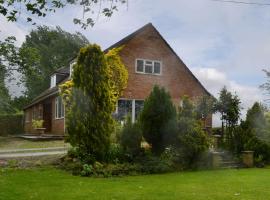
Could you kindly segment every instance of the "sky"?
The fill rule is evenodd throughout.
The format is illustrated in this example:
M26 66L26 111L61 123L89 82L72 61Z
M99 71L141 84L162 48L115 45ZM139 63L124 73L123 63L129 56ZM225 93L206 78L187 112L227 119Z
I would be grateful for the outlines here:
M109 19L99 17L94 27L86 30L81 29L78 25L73 25L73 17L82 17L82 8L75 6L69 6L62 9L53 14L49 14L46 18L40 18L36 19L38 25L46 25L52 27L59 26L64 30L72 33L78 31L84 34L91 43L97 43L104 49L114 43L146 24L150 22L154 25L180 57L211 94L217 97L220 90L225 85L228 90L239 95L242 102L242 115L244 116L247 109L256 101L262 101L266 98L263 94L263 91L259 89L259 85L263 84L266 80L265 73L261 70L270 68L270 6L262 6L238 4L219 2L207 0L129 0L128 6L120 6L115 14ZM17 37L17 45L20 46L24 40L26 35L35 27L19 19L17 23L10 23L0 16L0 40L11 34ZM16 95L21 88L11 84L10 89L12 94ZM242 0L248 2L269 3L269 0ZM214 124L217 124L218 117L215 117Z

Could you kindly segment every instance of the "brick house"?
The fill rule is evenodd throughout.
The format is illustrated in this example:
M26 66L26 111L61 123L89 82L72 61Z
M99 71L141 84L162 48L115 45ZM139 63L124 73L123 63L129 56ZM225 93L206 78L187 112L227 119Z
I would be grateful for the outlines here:
M165 87L170 93L173 101L175 105L180 105L182 96L187 95L194 100L203 95L211 95L192 73L170 46L151 23L149 23L105 50L105 52L112 48L124 45L124 47L120 54L123 62L128 70L129 76L127 88L124 91L123 96L119 99L115 114L118 118L122 119L127 113L131 113L132 117L132 121L135 121L137 116L143 105L143 101L150 93L155 84ZM51 87L42 93L32 101L29 105L24 108L25 118L25 133L36 133L32 126L32 119L43 119L45 128L47 133L59 134L64 134L65 128L65 117L64 108L61 97L59 95L59 90L58 85L70 79L70 74L74 61L72 61L68 67L62 68L54 72L51 77ZM206 121L206 128L212 126L212 116L209 116Z

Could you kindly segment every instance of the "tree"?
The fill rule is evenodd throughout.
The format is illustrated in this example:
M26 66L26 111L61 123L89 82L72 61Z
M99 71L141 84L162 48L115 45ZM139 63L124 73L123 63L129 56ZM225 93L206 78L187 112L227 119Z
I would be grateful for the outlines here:
M203 152L206 151L209 146L209 141L206 132L202 128L201 124L200 119L197 119L196 115L196 111L194 106L187 96L182 97L182 105L179 109L177 125L177 135L175 139L174 145L179 153L179 162L186 168L193 168L196 163Z
M236 95L232 95L232 93L227 90L226 87L223 87L220 92L219 98L216 102L214 107L215 111L220 112L221 116L222 124L222 137L224 134L224 128L225 126L228 131L229 129L228 135L230 138L231 130L231 129L235 128L239 120L240 116L240 104L241 102L238 96Z
M127 3L127 0L104 0L106 1L98 0L59 0L49 1L41 0L37 1L31 0L27 1L25 0L9 1L5 1L1 0L0 3L0 14L4 16L8 21L15 22L19 17L28 22L35 25L36 23L33 17L46 17L49 12L55 12L59 9L64 7L68 5L75 5L80 6L83 10L83 18L74 18L73 21L75 24L79 24L84 30L88 26L94 26L95 22L94 18L98 18L100 14L104 15L106 17L111 17L114 12L117 11L117 8L119 5ZM87 13L91 13L92 16L85 17ZM96 16L92 15L96 12ZM23 13L26 15L21 15Z
M268 96L270 95L270 71L264 69L263 71L266 75L267 80L266 83L265 83L261 85L260 84L260 88L266 92L265 94ZM267 97L266 101L269 101L270 99L268 98Z
M176 121L176 110L171 100L169 93L165 91L165 89L160 87L156 85L153 89L148 98L145 100L143 109L141 112L139 119L143 134L144 137L148 143L152 145L152 152L156 154L156 155L160 155L164 150L168 142L174 135L174 131L169 129L173 127L172 123Z
M270 130L268 130L267 124L267 120L265 116L265 109L262 105L257 102L255 102L251 108L247 111L246 119L246 123L247 123L249 127L253 129L256 136L260 139L265 141L269 139L270 134Z
M29 35L26 36L26 41L22 45L19 51L21 62L20 66L22 70L23 75L22 80L27 88L26 93L29 98L33 98L49 87L50 80L50 76L52 72L61 67L67 67L69 63L70 59L76 56L80 48L88 44L88 40L80 33L73 34L63 31L59 26L55 29L51 29L45 26L40 26L35 30L31 31Z
M233 131L232 138L229 142L229 147L231 151L237 155L241 155L241 152L245 150L250 150L254 151L255 161L270 161L270 154L269 135L269 126L265 112L264 106L263 106L256 101L253 106L248 110L245 121L241 121L240 125Z
M67 116L67 131L70 142L73 146L78 147L80 157L84 163L92 163L95 161L104 161L108 152L110 144L110 134L112 134L114 122L112 116L112 112L115 110L116 102L118 98L115 91L115 84L112 78L112 74L111 69L106 59L106 57L98 45L89 45L81 49L77 59L77 63L74 67L72 78L73 86L71 90L70 108L68 109ZM67 94L65 90L62 94Z

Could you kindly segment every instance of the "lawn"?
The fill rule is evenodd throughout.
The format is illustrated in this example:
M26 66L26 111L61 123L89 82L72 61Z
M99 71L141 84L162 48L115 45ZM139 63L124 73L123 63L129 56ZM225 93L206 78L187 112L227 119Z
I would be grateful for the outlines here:
M206 171L175 173L160 175L154 175L136 176L117 178L89 178L73 176L63 171L51 168L42 168L44 169L21 170L0 170L0 200L27 200L31 199L46 200L67 200L71 199L82 200L89 199L93 200L100 199L130 200L134 199L143 200L159 199L200 200L265 200L270 199L270 169L251 169Z
M8 137L1 137L0 135L0 150L9 149L22 149L33 148L37 148L56 147L63 147L67 145L68 144L65 144L63 140L51 141L30 141L18 138Z

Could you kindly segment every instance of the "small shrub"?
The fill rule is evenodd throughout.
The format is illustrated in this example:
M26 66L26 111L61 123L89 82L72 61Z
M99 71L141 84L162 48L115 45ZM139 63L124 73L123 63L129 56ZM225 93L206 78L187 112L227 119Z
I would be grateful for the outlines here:
M141 168L141 172L146 174L150 174L165 173L174 171L174 167L172 165L170 161L159 158L161 157L151 155L147 155L149 156L146 156L140 160Z
M85 164L84 163L83 168L81 172L81 176L89 176L93 173L93 169L92 165Z
M107 158L106 162L111 163L117 163L121 160L123 160L123 156L124 157L122 149L119 144L114 144L116 143L112 144L111 144L108 152L106 156L106 160Z
M44 120L32 120L32 127L35 129L44 127L43 126Z
M120 141L121 147L122 147L124 152L127 156L132 158L139 154L141 148L142 134L140 129L137 123L132 124L134 123L131 122L131 118L132 117L128 116L125 124L122 130L120 137Z

